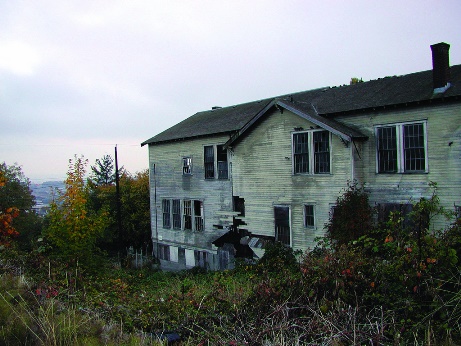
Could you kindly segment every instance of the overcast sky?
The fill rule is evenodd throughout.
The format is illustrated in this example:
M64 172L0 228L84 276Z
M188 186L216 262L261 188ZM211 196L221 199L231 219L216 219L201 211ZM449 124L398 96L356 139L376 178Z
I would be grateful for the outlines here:
M216 106L227 106L269 97L321 87L348 84L352 76L366 80L432 69L430 45L442 41L451 44L450 61L452 65L461 63L461 0L388 0L384 1L308 0L221 1L217 0L111 1L2 0L0 6L0 162L21 165L26 176L34 182L65 179L68 161L74 154L83 155L92 163L106 154L114 155L114 148L117 143L119 163L132 173L148 168L147 147L141 148L140 143L195 113Z

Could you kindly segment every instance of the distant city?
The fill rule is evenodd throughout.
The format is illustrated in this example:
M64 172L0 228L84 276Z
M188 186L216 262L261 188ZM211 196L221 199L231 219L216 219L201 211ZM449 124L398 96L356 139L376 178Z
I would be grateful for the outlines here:
M31 183L30 187L32 191L32 195L35 197L36 203L33 209L40 215L45 215L49 208L50 203L52 202L53 198L57 197L57 191L62 191L64 188L64 183L61 181L49 181L39 184Z

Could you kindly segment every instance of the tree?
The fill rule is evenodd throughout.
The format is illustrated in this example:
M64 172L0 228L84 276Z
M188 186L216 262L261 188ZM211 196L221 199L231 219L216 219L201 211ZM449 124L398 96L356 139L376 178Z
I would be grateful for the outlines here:
M104 209L96 211L89 209L87 204L89 192L88 187L85 183L84 178L88 161L83 158L75 156L73 160L69 160L69 167L65 184L65 191L59 195L58 199L52 203L48 217L48 224L45 230L44 235L54 246L59 256L63 257L68 261L81 261L90 260L96 248L96 242L101 236L108 222L107 214Z
M92 177L91 179L94 184L98 186L107 185L112 185L115 181L114 161L110 155L105 155L100 159L96 159L94 166L91 166L92 173Z
M359 186L357 181L348 182L345 192L337 198L336 206L330 216L329 221L326 225L327 231L327 236L337 245L345 244L352 240L357 239L371 229L373 225L373 218L374 210L370 205L368 195L365 190L363 185Z
M0 164L0 174L1 178L0 191L0 212L2 221L7 229L6 233L9 233L9 239L16 238L20 245L26 247L30 246L30 242L31 238L39 234L41 230L41 220L37 214L32 209L35 204L35 199L30 188L30 183L29 179L25 177L20 166L14 165L9 166L4 162ZM10 226L6 226L5 221ZM14 228L13 225L13 218L14 220Z

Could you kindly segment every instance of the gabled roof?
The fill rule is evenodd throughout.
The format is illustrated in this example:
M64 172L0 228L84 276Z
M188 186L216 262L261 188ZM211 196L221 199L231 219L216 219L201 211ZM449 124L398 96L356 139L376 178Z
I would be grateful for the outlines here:
M375 80L339 87L327 87L255 101L243 104L199 112L157 135L145 141L140 145L153 144L158 144L220 134L228 134L231 139L228 144L240 136L271 108L277 106L291 111L338 135L345 140L359 139L364 137L361 133L334 120L335 115L346 114L427 103L436 103L441 101L460 100L461 92L461 64L450 67L451 85L444 93L434 94L433 85L433 70L424 71L401 76L387 77Z

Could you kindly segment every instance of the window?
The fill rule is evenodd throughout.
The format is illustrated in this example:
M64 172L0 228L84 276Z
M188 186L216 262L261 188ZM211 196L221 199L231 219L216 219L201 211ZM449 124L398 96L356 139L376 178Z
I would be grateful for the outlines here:
M228 179L228 167L227 150L223 148L223 146L218 144L217 149L217 154L218 174L218 179Z
M160 244L158 244L158 257L161 261L162 260L170 261L170 250L168 245Z
M426 122L417 122L415 123L405 123L392 125L380 126L376 128L377 148L377 173L400 173L427 172L426 127Z
M183 175L190 175L192 172L192 158L190 157L184 157L183 160Z
M244 198L240 198L239 196L233 196L233 211L239 212L238 216L245 216L245 202Z
M204 147L204 163L205 179L228 179L229 173L228 174L229 168L227 150L223 148L223 145L212 145ZM216 150L216 156L214 155Z
M205 179L213 179L214 177L214 147L212 146L205 146L204 149L204 163L205 175Z
M304 205L304 227L308 227L310 228L315 227L314 207L314 206L315 205Z
M163 228L171 228L171 226L176 230L182 230L204 231L204 213L203 202L199 200L184 200L181 205L181 200L177 199L169 200L171 199L162 199Z
M194 253L195 260L195 264L197 267L206 268L207 268L207 264L208 254L206 251L201 251L195 250Z
M457 205L455 205L455 214L456 220L461 220L461 206Z
M291 237L290 233L291 233L290 227L289 208L288 206L274 206L275 236L275 240L289 246L291 245Z
M183 203L183 211L184 225L184 229L187 230L192 230L192 210L191 201L189 200L185 200Z
M163 220L163 228L171 228L171 202L169 199L165 199L163 200L162 200Z
M203 202L198 200L194 200L194 210L195 226L195 230L198 231L203 231L204 229L203 209Z
M294 133L292 138L293 152L293 168L294 174L304 173L319 174L326 174L330 173L330 133L327 131L320 130L322 131L311 131L296 133Z
M181 213L180 200L176 199L174 200L173 201L173 229L181 229Z

